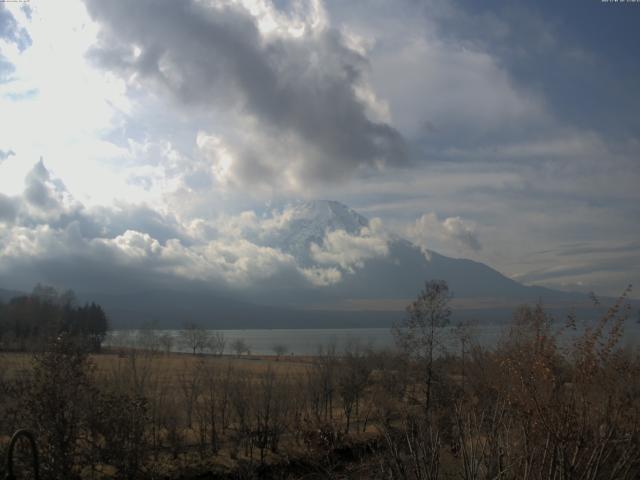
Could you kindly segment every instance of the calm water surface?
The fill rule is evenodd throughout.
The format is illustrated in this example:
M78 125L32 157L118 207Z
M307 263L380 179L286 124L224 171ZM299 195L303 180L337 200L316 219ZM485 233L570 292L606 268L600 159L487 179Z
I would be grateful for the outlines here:
M341 352L351 345L381 349L391 349L395 347L393 337L389 328L363 328L361 329L258 329L236 330L211 330L223 333L227 342L227 349L225 353L231 353L230 344L237 339L243 339L249 346L252 354L263 355L274 355L274 346L283 344L288 354L301 355L312 355L318 353L319 349L335 346L337 351ZM498 342L506 327L502 325L484 325L471 327L468 331L472 342L487 347L492 347ZM127 330L111 331L105 343L109 346L140 346L145 335L145 331ZM640 324L628 322L625 326L625 331L621 344L625 346L640 346ZM453 327L443 328L442 340L445 348L456 351L459 347L459 341ZM166 333L175 338L172 350L178 352L185 352L189 350L180 344L180 330L153 330L152 334L159 335ZM574 332L565 336L569 339L578 333Z

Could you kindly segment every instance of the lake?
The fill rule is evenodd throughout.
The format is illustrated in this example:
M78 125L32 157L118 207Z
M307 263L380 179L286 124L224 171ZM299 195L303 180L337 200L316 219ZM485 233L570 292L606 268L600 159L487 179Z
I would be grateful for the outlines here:
M319 348L335 346L337 352L341 352L350 345L380 349L391 349L395 347L393 337L389 328L363 328L359 329L258 329L236 330L215 330L211 332L222 332L227 342L226 353L231 353L230 344L237 339L243 339L249 346L252 354L261 355L274 355L274 345L284 345L288 354L301 355L313 355L318 353ZM132 347L141 345L140 338L144 337L144 332L151 332L157 335L168 334L174 337L172 352L188 352L187 348L180 346L180 330L158 330L148 331L126 330L114 330L108 335L105 345L110 346ZM472 342L485 347L495 346L505 329L506 325L483 325L470 327L468 331ZM624 346L640 346L640 324L628 321L621 342ZM447 349L456 351L460 348L458 338L453 327L447 327L442 330L442 342ZM579 334L579 332L571 332L565 335L567 341Z

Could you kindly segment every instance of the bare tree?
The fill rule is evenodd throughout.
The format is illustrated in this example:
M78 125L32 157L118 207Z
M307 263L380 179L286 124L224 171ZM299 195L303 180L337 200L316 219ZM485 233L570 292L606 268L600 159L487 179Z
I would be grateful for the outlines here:
M157 323L152 322L145 322L140 329L136 332L136 345L142 349L150 352L155 353L159 350L160 346L159 336L156 330Z
M425 397L424 402L425 413L428 413L430 408L434 375L434 356L436 349L440 344L440 330L449 323L451 312L449 305L451 295L446 281L440 280L425 281L425 288L412 303L408 305L405 318L393 324L392 332L397 344L405 353L419 362L424 370Z
M320 406L322 407L324 419L325 422L333 420L333 403L336 387L336 375L338 364L338 360L336 352L336 345L333 343L325 347L320 346L318 350L318 354L315 360L316 381L321 390Z
M216 362L206 362L202 377L202 391L201 400L197 405L196 413L198 414L201 447L208 443L212 453L216 454L220 448L221 438L229 424L230 397L232 380L235 374L230 362L223 368Z
M252 412L254 405L253 391L254 387L253 380L246 370L240 370L234 375L230 385L230 404L233 409L234 417L233 428L231 434L231 454L232 458L236 457L240 448L244 447L244 454L252 458L254 445L251 439L252 428L251 423Z
M209 347L213 354L220 356L224 355L224 352L227 342L226 338L222 332L215 332L209 336Z
M266 448L277 454L280 439L286 428L289 405L289 390L288 380L285 376L278 378L270 368L266 371L261 373L258 378L252 394L254 402L252 424L252 440L260 451L260 461L264 464Z
M173 347L174 343L174 338L170 333L166 332L159 336L158 341L159 344L163 350L165 354L169 354L171 351Z
M288 350L287 346L283 344L276 344L272 347L272 351L276 354L278 361L280 357L286 354Z
M249 345L246 343L244 339L239 338L235 340L231 343L231 347L238 357L242 355L243 353L247 353L251 350L250 349Z
M186 425L188 428L192 428L192 423L194 407L196 405L198 397L202 388L202 376L203 366L200 361L197 365L193 366L186 364L183 370L178 375L178 382L180 390L182 403L186 418Z
M200 325L192 322L186 322L180 332L180 339L183 346L191 351L194 356L197 353L202 353L209 346L210 340L209 332Z
M338 388L338 392L341 398L344 415L346 420L345 433L349 433L352 418L354 413L357 419L360 413L360 404L362 396L367 385L371 370L370 359L360 347L357 343L352 343L347 346L343 357L340 362L340 367L337 380Z
M466 355L472 341L472 329L473 323L469 322L458 322L454 329L454 334L456 338L460 343L461 377L461 385L463 392L465 387L466 375L465 367L466 363Z

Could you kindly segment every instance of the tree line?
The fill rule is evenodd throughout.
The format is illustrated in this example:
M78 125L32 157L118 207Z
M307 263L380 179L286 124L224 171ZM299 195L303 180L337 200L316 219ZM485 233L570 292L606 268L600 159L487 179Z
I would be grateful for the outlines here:
M50 339L64 334L83 344L89 351L99 351L108 329L108 319L102 307L94 302L78 305L75 295L71 290L61 291L51 287L38 284L33 290L31 294L14 297L6 303L0 302L0 346L1 350L24 351L41 348Z

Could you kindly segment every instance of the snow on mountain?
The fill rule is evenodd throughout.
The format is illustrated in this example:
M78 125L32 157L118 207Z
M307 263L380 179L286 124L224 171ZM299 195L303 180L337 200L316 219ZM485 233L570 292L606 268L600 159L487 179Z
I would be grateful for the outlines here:
M310 253L311 244L322 245L327 233L341 230L350 235L359 235L362 229L369 226L369 220L340 202L325 200L307 202L297 202L285 208L280 215L285 218L280 227L271 231L266 239L266 245L290 254L302 265L308 266L313 263Z

